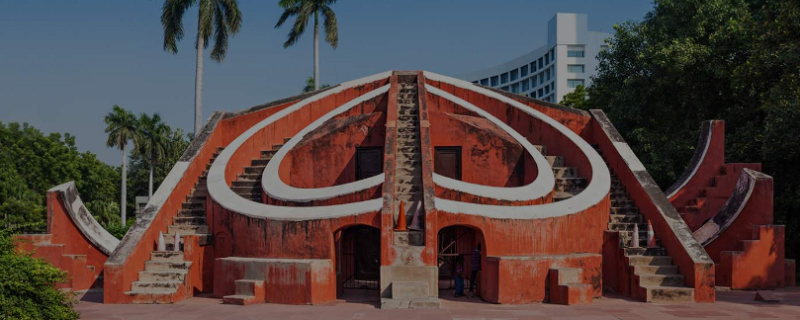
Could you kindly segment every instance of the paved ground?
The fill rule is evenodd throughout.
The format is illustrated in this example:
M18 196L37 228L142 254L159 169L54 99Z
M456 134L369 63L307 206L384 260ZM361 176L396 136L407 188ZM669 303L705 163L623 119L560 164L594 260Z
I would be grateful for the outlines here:
M643 319L651 320L660 319L800 319L800 287L772 292L783 300L779 304L754 301L755 292L721 291L717 293L717 302L710 304L650 304L627 300L618 296L606 296L589 305L565 306L546 304L512 305L495 305L481 302L477 299L454 298L443 298L441 310L377 310L375 301L354 295L329 306L297 306L270 304L247 306L222 305L221 300L205 297L196 297L174 305L105 305L91 301L101 298L94 294L88 294L76 308L82 315L82 319L169 320L198 319L277 319L284 320L307 319L398 319L406 320L429 319Z

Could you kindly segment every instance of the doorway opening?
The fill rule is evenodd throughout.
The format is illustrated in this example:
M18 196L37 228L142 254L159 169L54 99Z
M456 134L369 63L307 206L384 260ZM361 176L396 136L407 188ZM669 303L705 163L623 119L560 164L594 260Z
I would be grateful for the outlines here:
M378 297L380 273L380 229L364 225L356 225L338 231L334 234L336 255L337 297L341 298L346 294L362 296L363 295ZM362 292L347 292L349 291L364 291Z
M485 260L485 246L483 236L480 230L467 226L457 225L443 228L439 232L437 237L438 241L438 251L439 283L440 297L452 296L456 287L456 275L458 270L461 270L461 274L464 282L464 294L469 295L471 285L475 286L474 292L479 295L480 290L480 272L473 273L473 265L477 264L482 270ZM475 250L479 245L481 248L479 255ZM460 268L456 265L460 263ZM473 260L474 256L477 261Z

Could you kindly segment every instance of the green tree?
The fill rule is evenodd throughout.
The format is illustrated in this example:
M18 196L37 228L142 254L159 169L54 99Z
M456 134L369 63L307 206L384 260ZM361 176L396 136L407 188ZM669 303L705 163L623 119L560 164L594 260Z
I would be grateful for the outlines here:
M14 236L18 228L0 229L0 274L4 275L0 279L0 319L52 319L56 320L67 319L79 319L79 314L72 309L75 301L72 293L62 291L54 286L55 283L64 283L67 279L67 273L42 260L32 257L30 253L21 253L16 251L16 241Z
M337 0L281 0L279 4L284 10L275 28L281 27L289 17L297 16L286 41L283 46L287 48L295 44L303 34L310 18L313 14L314 20L314 90L320 89L319 78L319 15L322 14L324 18L324 24L326 36L325 41L329 43L332 48L336 49L338 45L338 25L336 15L330 7Z
M195 135L200 134L202 123L202 86L204 49L208 48L210 37L214 35L214 46L211 53L211 59L218 62L224 60L227 51L229 35L237 34L241 25L241 13L236 0L165 0L163 7L161 20L164 31L164 40L163 49L174 54L178 53L177 44L183 37L184 33L182 19L185 12L193 5L198 5L198 27L196 47L195 109L195 122L194 131Z
M155 164L164 160L166 156L168 147L170 130L168 126L163 123L159 114L155 113L152 117L145 114L141 114L138 121L139 125L138 131L139 137L137 141L137 147L140 153L146 155L148 158L150 166L148 188L148 196L152 198L153 190L153 173Z
M190 143L189 136L180 127L173 130L170 126L166 126L164 137L165 137L165 146L163 158L153 165L153 187L156 191L159 186L186 149ZM148 194L149 188L151 161L147 153L137 148L131 154L128 171L129 187L128 199L130 204L128 210L134 210L135 197Z
M560 104L571 107L586 110L590 109L589 108L587 93L586 88L582 85L578 85L573 92L568 93L564 95L563 99Z
M659 184L665 189L683 172L693 153L701 121L709 119L722 119L726 121L726 162L759 162L763 164L763 171L775 177L775 201L774 214L776 223L787 225L787 256L800 258L800 219L796 214L800 209L800 180L788 178L800 174L800 144L795 137L800 136L800 41L800 2L793 0L656 0L652 11L640 23L630 22L615 26L616 34L609 40L611 49L600 52L598 73L589 89L588 106L604 109Z
M306 93L311 92L316 90L314 88L315 84L314 77L309 77L306 82L306 84L304 88L303 89L302 93ZM321 89L329 87L331 86L327 84L324 84L320 86L320 90Z
M120 207L121 211L121 222L125 226L126 218L126 209L127 195L126 190L127 168L127 159L126 148L128 141L133 140L135 144L138 139L138 122L133 114L114 104L112 111L103 119L107 125L105 131L108 135L107 146L119 148L122 152L121 187Z

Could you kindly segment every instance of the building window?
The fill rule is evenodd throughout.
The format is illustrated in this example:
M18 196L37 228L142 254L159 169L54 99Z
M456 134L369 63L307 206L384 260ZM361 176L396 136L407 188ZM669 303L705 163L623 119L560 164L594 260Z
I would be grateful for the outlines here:
M550 69L549 69L545 71L545 76L547 81L549 81L551 78Z
M520 76L522 77L526 77L524 76L528 75L528 65L527 65L520 67Z
M498 76L495 76L491 77L491 86L494 87L498 86L499 82L498 84Z
M505 84L506 83L509 81L508 73L504 73L502 74L501 75L501 83Z
M550 62L550 55L548 54L546 55L545 56L545 65L548 65Z
M511 77L510 81L514 81L518 79L518 75L519 73L518 69L515 69L510 72L510 77Z
M582 58L585 56L584 47L582 46L568 46L567 49L567 57Z
M545 94L549 94L550 92L550 87L549 85L545 87L545 91L544 92Z
M535 76L531 78L532 80L532 88L536 88L534 87L538 86L538 80L537 82L538 78Z
M542 69L544 65L543 62L543 58L539 58L538 61L538 65L539 69Z
M515 83L511 85L511 92L514 93L519 93L519 83Z
M542 97L544 93L544 89L542 88L541 87L538 91L538 96L541 97Z
M551 49L549 55L550 53L550 58L553 62L555 60L554 51L554 49Z
M568 70L566 70L570 73L584 73L585 71L584 65L568 65Z
M483 79L480 81L481 85L486 86L488 85L489 80L490 79L487 78Z
M537 71L537 66L536 61L535 61L530 64L531 73L533 73Z
M529 82L527 79L521 82L521 91L524 92L529 90Z
M509 91L509 86L505 86L500 89L504 91Z
M567 80L567 86L570 88L575 88L579 86L583 86L584 84L584 80L582 79L571 79Z
M544 84L545 80L544 79L544 72L540 72L542 73L539 73L539 82L543 84Z

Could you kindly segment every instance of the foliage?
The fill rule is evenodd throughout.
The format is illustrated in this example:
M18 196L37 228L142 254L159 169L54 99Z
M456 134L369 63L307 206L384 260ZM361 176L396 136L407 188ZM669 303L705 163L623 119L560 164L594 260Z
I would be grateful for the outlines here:
M306 93L310 92L315 91L314 86L314 77L312 76L307 79L305 87L303 89L302 93ZM328 84L322 84L321 86L320 84L320 89L326 88L331 86Z
M800 180L788 178L800 175L800 143L796 138L800 133L800 41L800 2L793 0L656 0L654 9L639 23L629 22L615 26L616 33L610 40L610 49L600 53L598 72L589 91L588 106L604 109L659 184L665 189L682 173L693 153L702 120L721 119L726 121L726 162L761 162L764 172L775 177L775 222L787 225L787 245L800 243L800 220L795 214L800 208ZM800 256L799 248L787 249L787 255L794 257Z
M79 314L72 309L75 302L73 293L63 292L53 284L67 281L67 274L43 260L32 257L30 253L22 253L15 250L15 241L14 236L19 228L0 229L0 274L4 274L0 279L0 319L79 319Z
M138 138L136 146L138 152L143 155L149 160L150 172L154 170L154 165L163 161L166 156L167 150L169 147L168 142L169 127L163 123L158 112L152 116L142 113L139 118L137 132ZM148 196L152 197L152 186L153 184L152 177L150 177L149 184Z
M323 25L326 34L325 41L329 43L332 48L336 49L338 45L338 25L336 15L330 7L337 0L281 0L279 4L284 10L275 28L281 27L289 17L296 17L295 21L283 47L287 48L293 45L297 42L304 32L312 15L314 16L314 27L317 28L320 12L324 19Z
M156 163L153 167L153 181L155 190L161 183L189 145L191 141L191 137L179 128L173 129L167 125L165 135L165 145L164 156L162 161ZM135 204L135 196L148 195L148 187L150 164L149 157L134 149L131 155L128 175L129 188L128 197L129 211L133 212Z
M214 46L211 53L211 58L219 63L224 59L227 52L229 35L238 33L241 25L241 13L236 0L165 0L163 7L161 20L164 31L164 41L163 46L164 50L174 54L178 53L177 44L184 36L182 18L188 8L197 4L199 8L198 23L198 30L204 41L203 49L208 48L210 37L214 35Z
M564 95L563 100L559 103L562 105L585 110L589 109L587 93L586 88L582 85L578 85L573 92L568 93Z

